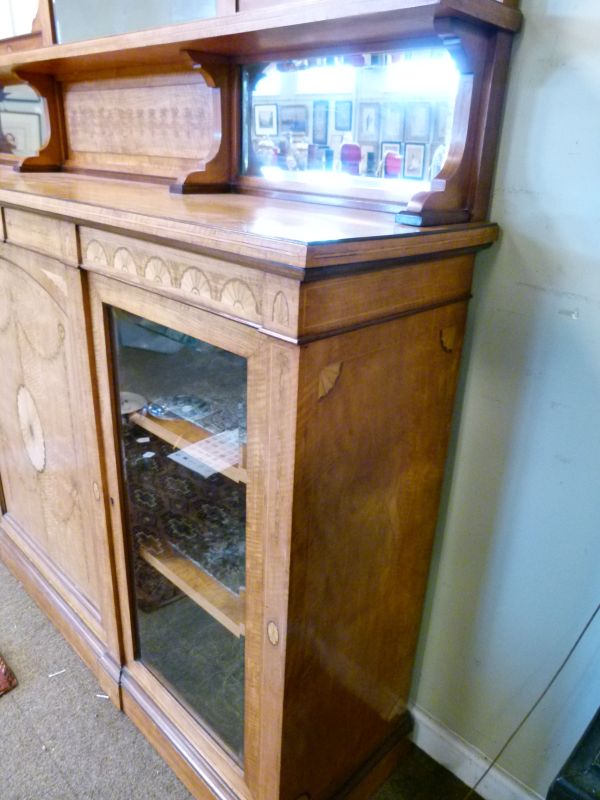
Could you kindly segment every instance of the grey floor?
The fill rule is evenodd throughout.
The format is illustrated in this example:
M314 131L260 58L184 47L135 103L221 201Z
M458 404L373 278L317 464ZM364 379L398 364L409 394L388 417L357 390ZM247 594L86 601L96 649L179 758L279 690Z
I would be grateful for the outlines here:
M0 800L191 800L191 796L129 720L104 697L93 676L4 566L0 562L0 651L18 677L19 687L0 698ZM377 800L462 800L467 788L415 748L414 753L377 795Z

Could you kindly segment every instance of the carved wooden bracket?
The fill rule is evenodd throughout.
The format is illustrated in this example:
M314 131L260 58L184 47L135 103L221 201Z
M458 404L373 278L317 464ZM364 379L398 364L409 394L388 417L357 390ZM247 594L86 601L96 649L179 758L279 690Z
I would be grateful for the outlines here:
M211 54L206 54L193 50L186 50L182 52L190 64L192 69L203 77L206 84L214 90L213 96L215 104L213 112L213 148L210 153L196 169L181 175L170 186L171 193L184 193L219 192L228 191L232 180L237 151L233 133L237 128L238 118L236 82L234 69L229 58Z
M437 35L454 60L460 72L460 80L455 109L450 149L443 169L433 181L430 190L418 193L409 202L406 210L397 215L397 221L403 224L423 226L482 220L486 218L491 186L493 164L498 139L503 97L502 85L506 80L512 36L506 32L479 27L457 18L440 17L434 21Z

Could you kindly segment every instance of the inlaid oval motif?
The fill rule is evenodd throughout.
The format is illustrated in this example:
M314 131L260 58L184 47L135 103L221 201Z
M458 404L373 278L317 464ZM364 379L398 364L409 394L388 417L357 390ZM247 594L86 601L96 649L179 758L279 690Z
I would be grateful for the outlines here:
M41 422L35 402L28 388L22 385L17 391L17 408L19 423L26 452L33 467L40 473L44 471L46 463L46 453L44 436Z
M115 269L132 276L137 276L137 269L135 261L131 253L126 248L120 248L115 252L113 264Z
M159 257L152 257L146 264L144 274L147 279L160 285L167 286L171 285L170 274L166 265Z

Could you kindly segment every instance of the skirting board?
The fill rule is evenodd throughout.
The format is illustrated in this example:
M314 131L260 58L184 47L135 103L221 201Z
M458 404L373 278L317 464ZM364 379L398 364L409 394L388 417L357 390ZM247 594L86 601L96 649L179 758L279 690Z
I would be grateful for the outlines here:
M418 747L443 766L469 787L474 785L489 765L490 761L485 755L417 706L411 705L410 710L413 715L415 725L411 738ZM477 793L486 800L543 800L542 797L500 768L494 767L477 789Z

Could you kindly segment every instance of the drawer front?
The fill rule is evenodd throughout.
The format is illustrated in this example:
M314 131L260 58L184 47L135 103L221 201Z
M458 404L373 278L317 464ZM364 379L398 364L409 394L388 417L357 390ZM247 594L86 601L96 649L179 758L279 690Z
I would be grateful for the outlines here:
M76 227L73 223L18 209L4 208L4 216L6 240L11 243L58 259L64 263L74 266L78 266L78 254L76 232Z

